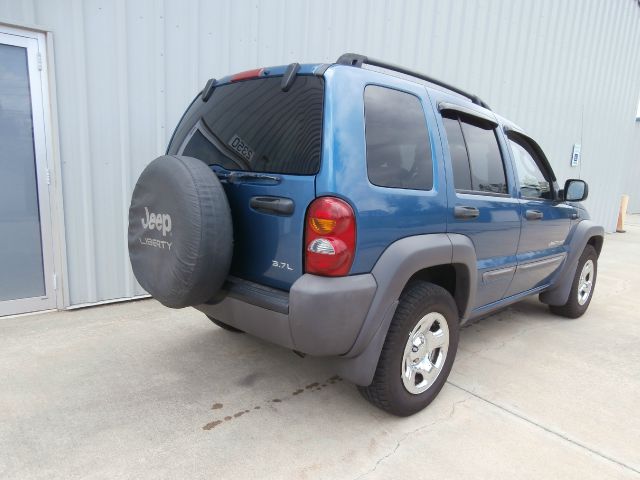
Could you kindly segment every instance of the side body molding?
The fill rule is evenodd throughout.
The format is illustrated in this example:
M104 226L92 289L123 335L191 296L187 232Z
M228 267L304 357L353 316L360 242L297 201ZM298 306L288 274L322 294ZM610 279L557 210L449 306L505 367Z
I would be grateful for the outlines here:
M442 265L452 265L456 270L456 300L462 321L466 320L470 314L474 299L477 271L475 250L469 238L462 235L452 234L428 234L408 237L398 240L388 247L378 260L372 272L378 288L362 327L352 347L346 355L334 359L338 373L358 385L369 385L373 378L388 329L396 309L400 295L410 278L416 273L426 268Z
M590 238L595 237L600 237L600 246L604 237L604 228L590 220L583 220L574 226L570 239L570 245L568 250L568 254L561 271L557 276L554 282L554 286L540 294L539 298L541 302L550 305L564 305L569 297L573 279L579 259Z

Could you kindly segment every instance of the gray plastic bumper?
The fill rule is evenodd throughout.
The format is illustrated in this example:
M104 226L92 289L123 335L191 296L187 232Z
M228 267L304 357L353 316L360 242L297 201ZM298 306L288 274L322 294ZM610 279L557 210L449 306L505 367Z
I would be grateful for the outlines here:
M334 278L305 274L298 279L292 286L288 296L288 307L279 299L277 308L271 307L264 301L265 293L253 295L244 288L242 295L234 294L233 290L220 302L213 304L203 304L195 307L208 315L253 335L285 347L315 356L333 356L345 354L349 351L357 338L376 292L377 286L373 274L366 274Z

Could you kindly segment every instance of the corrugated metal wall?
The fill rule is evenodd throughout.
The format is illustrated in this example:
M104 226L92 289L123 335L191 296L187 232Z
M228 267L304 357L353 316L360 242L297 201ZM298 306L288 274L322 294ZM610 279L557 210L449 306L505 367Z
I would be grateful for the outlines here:
M640 124L635 120L640 84L640 9L636 0L423 1L419 0L356 1L332 0L214 1L126 0L0 0L0 21L42 25L54 31L54 42L70 296L72 305L141 294L130 272L126 247L126 222L129 197L136 179L145 165L163 150L182 111L206 79L254 67L302 61L332 61L345 51L361 52L421 70L481 95L494 109L527 129L544 147L560 179L582 177L592 185L588 206L595 218L613 230L622 189L636 188L631 195L640 196L640 191L626 176L639 164ZM582 167L568 166L573 143L582 143Z

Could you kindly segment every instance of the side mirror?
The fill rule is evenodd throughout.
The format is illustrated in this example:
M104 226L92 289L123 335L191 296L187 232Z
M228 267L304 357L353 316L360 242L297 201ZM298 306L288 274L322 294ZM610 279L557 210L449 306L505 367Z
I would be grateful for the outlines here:
M564 200L577 202L585 200L588 196L588 186L586 182L582 180L576 179L570 179L565 182L564 191Z

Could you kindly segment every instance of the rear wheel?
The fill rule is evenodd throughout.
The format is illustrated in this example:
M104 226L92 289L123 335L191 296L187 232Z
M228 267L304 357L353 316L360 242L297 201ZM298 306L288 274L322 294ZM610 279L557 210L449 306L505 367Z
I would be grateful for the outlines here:
M207 316L211 321L213 323L219 327L228 331L234 332L237 333L244 333L243 331L232 326L222 322L218 320L213 317L207 315Z
M548 306L553 313L570 318L577 318L581 316L586 312L591 300L595 286L597 275L597 264L598 256L595 248L591 245L587 245L579 259L568 300L564 305L558 306Z
M459 318L456 305L451 295L443 288L427 282L420 281L412 284L401 295L399 304L387 334L372 384L366 387L359 387L360 392L372 404L394 415L403 416L411 415L425 408L437 395L442 388L449 374L457 351Z

